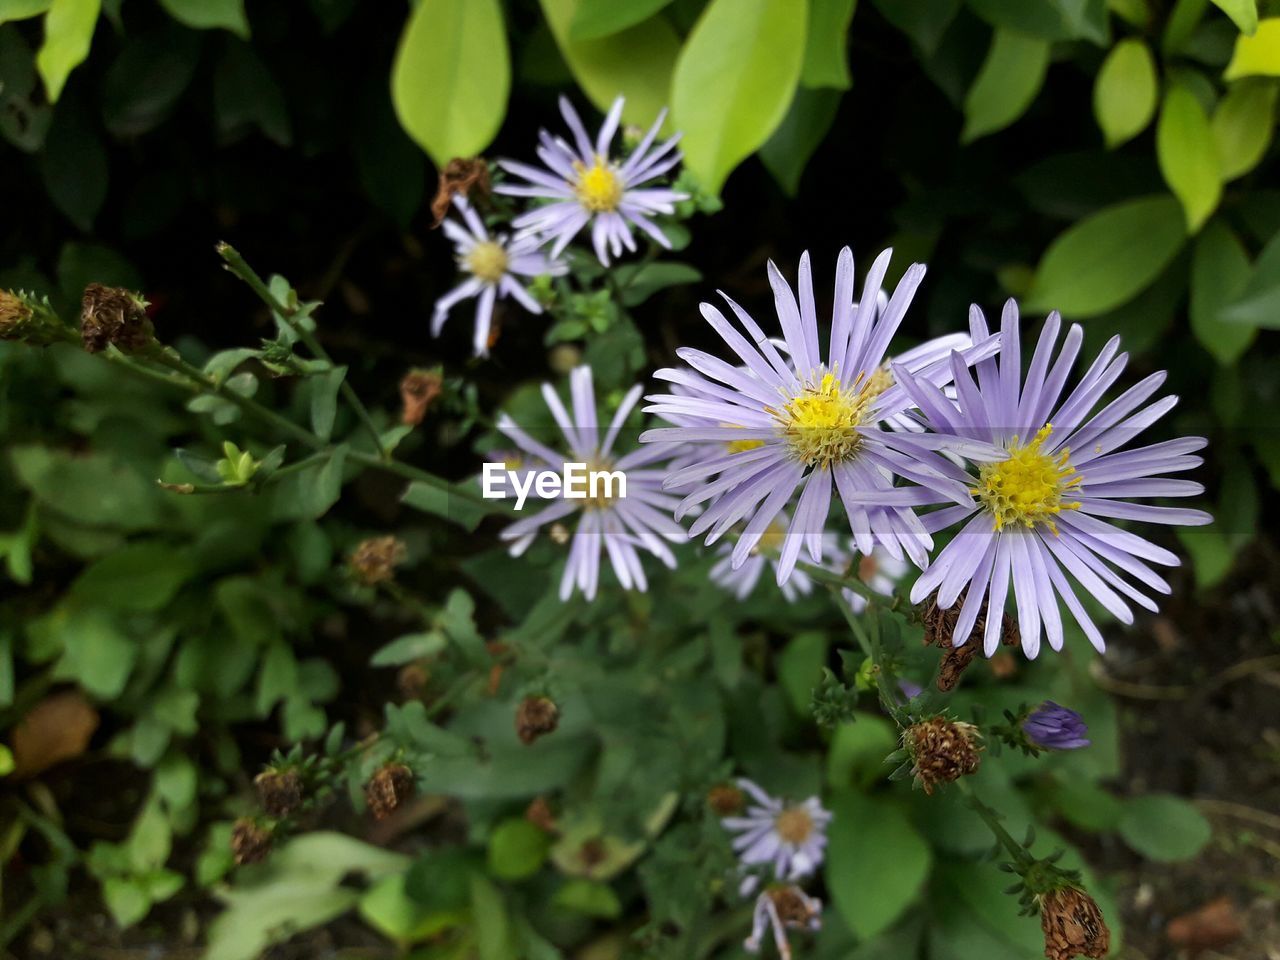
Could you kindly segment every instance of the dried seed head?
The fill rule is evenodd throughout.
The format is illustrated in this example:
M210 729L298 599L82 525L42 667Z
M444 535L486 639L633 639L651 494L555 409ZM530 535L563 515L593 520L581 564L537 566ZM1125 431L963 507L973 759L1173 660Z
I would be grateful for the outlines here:
M787 927L808 927L820 914L820 902L808 897L794 885L770 887L767 892L774 905L780 921Z
M246 817L237 820L233 826L231 838L231 848L235 863L241 866L262 861L270 851L273 843L273 833L270 828L261 824L253 818Z
M281 770L270 768L255 776L254 783L261 805L266 813L273 817L287 817L298 809L303 799L303 787L301 778L295 769L287 769Z
M411 369L400 381L399 388L402 401L402 423L411 426L420 425L431 405L441 392L442 378L440 371L433 370Z
M366 784L364 790L367 804L375 819L383 820L414 795L415 787L412 771L404 764L396 763L389 763L380 768Z
M722 818L739 814L745 808L746 799L742 790L730 784L720 784L711 788L707 796L708 805L716 816Z
M525 819L547 833L557 833L557 829L555 816L547 799L541 795L531 801L525 811Z
M971 724L951 720L938 716L912 725L903 733L903 743L912 759L915 782L930 795L937 785L954 781L977 770L980 760L979 731Z
M349 561L350 568L356 580L368 587L389 581L394 578L394 568L403 562L407 554L405 544L393 535L367 539L361 542L352 554Z
M95 283L85 288L82 300L81 325L81 337L85 351L97 353L112 345L125 354L142 352L156 345L152 324L146 313L147 302L136 294L126 289L110 287Z
M1097 904L1086 892L1078 888L1068 886L1051 891L1040 899L1041 922L1045 940L1045 955L1048 960L1070 960L1077 957L1086 957L1097 960L1106 956L1110 949L1110 932Z
M490 174L487 161L482 157L465 158L455 157L449 161L439 174L438 189L431 205L431 210L434 218L433 227L440 227L456 194L467 198L473 190L486 198L491 192Z
M21 291L0 290L0 340L18 341L38 346L45 346L59 341L76 339L74 334L61 321L48 303L47 298L38 298Z
M0 339L11 340L24 339L24 332L33 315L32 309L25 299L9 291L0 291Z
M945 651L937 682L938 690L949 693L958 684L963 673L981 651L988 612L985 600L976 618L974 627L961 645L956 645L955 630L966 595L962 593L951 607L944 609L937 606L935 593L921 607L921 620L924 626L924 640L926 645L933 645ZM1016 646L1021 642L1016 621L1006 613L1002 613L1001 642L1007 646Z
M554 731L558 727L559 710L554 701L544 696L525 698L517 708L515 721L516 731L523 744L530 745L541 737Z

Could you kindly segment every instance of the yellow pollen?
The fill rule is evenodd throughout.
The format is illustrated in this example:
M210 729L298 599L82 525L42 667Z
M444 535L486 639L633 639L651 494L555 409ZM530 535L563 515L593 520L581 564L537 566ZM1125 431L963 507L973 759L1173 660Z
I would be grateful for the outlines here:
M725 445L729 453L738 453L743 452L763 446L764 441L757 439L728 440ZM739 425L727 424L721 426L734 427ZM741 430L746 428L739 427Z
M586 485L587 496L583 502L586 510L609 508L617 498L620 487L618 483L607 483L604 477L597 479L596 496L591 496L589 480ZM595 472L608 472L613 470L613 465L593 460L587 463L586 468L588 477ZM607 495L606 491L611 491L614 495Z
M803 387L799 395L787 400L780 409L768 410L778 422L796 460L815 468L829 469L833 464L852 459L862 439L856 429L866 422L876 398L892 384L892 376L880 368L867 377L860 374L851 385L844 385L835 373L825 371Z
M465 257L465 267L474 277L491 284L497 283L505 274L508 264L508 255L502 245L494 241L483 241L475 245Z
M774 822L775 830L781 839L794 845L801 845L810 835L814 826L813 820L807 810L800 806L793 806L785 809L777 815Z
M579 161L575 161L574 166L577 178L574 188L575 195L584 207L591 212L612 212L618 207L623 195L623 184L616 168L608 163L605 157L597 156L593 164L589 169Z
M1069 451L1065 448L1055 455L1044 453L1041 448L1053 429L1051 424L1046 424L1028 444L1022 445L1014 436L1007 460L983 465L980 469L978 485L970 490L994 517L996 531L1017 523L1029 529L1039 524L1047 525L1056 535L1057 530L1054 518L1063 510L1079 509L1079 501L1064 502L1064 497L1072 493L1084 480L1069 463Z
M521 455L513 453L503 458L503 462L504 468L510 471L518 470L522 468L524 463L524 459Z

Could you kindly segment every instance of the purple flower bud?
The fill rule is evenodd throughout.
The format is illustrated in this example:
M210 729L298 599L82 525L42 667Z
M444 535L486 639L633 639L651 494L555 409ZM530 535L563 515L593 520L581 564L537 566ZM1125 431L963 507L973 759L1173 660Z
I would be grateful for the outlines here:
M907 679L899 679L898 684L899 689L904 698L908 701L915 699L923 692L923 688L919 685Z
M1091 742L1087 737L1087 725L1079 713L1051 701L1046 701L1023 721L1022 730L1032 745L1048 750L1071 750L1090 746Z

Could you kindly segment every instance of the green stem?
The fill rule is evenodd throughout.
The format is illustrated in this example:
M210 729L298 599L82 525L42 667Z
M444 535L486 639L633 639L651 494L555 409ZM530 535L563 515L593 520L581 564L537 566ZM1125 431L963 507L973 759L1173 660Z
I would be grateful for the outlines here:
M1030 864L1034 859L1022 844L1015 840L1003 826L998 813L980 800L968 785L962 781L957 781L956 786L964 797L968 806L976 812L986 825L997 841L1008 853L1015 864L1020 867Z
M826 568L804 561L797 561L797 568L802 570L813 579L830 587L847 588L860 595L869 601L885 600L883 596L875 593L864 583L858 578L840 574Z
M276 312L315 356L332 367L334 362L315 334L296 321L297 307L284 305L236 250L228 244L220 243L217 248L229 270L247 284L272 311ZM345 377L340 385L340 392L369 434L380 459L389 460L390 454L383 444L381 435L369 412Z

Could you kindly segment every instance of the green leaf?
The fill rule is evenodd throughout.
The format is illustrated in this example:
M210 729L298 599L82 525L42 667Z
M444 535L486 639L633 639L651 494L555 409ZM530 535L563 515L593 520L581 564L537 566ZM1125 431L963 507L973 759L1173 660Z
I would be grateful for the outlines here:
M131 544L100 559L84 570L71 586L71 594L79 600L117 610L142 612L159 610L168 603L194 571L189 555L161 543L147 542Z
M246 40L250 38L250 29L244 7L244 0L160 0L161 6L175 19L186 26L197 29L225 29Z
M502 510L501 501L485 501L478 499L477 485L463 481L457 484L431 484L421 481L414 481L406 488L401 501L408 506L446 519L473 532L485 516Z
M1234 83L1216 107L1211 122L1212 134L1220 171L1224 181L1230 181L1254 169L1264 156L1274 134L1277 93L1280 88L1274 80L1257 78L1240 80Z
M1250 277L1243 290L1231 304L1219 313L1219 319L1227 323L1270 329L1280 328L1280 233L1277 233L1260 252L1255 262Z
M897 731L891 723L880 715L858 712L855 722L843 724L835 730L827 755L827 780L832 787L837 789L852 786L865 789L883 777L887 771L884 760L897 746Z
M276 643L270 647L263 658L258 678L255 706L258 714L263 717L279 702L294 696L298 687L298 664L290 647L284 643Z
M114 136L122 138L135 137L154 129L170 115L195 74L200 59L201 35L167 22L164 27L130 37L106 74L103 85L103 119L108 129Z
M719 193L727 176L740 162L765 143L784 118L798 84L805 48L807 6L782 0L711 0L692 30L677 61L672 88L672 108L676 126L683 131L684 161L711 193Z
M589 41L616 34L649 18L667 6L673 0L579 0L570 25L569 36L573 41Z
M1247 76L1280 76L1280 17L1272 17L1260 21L1256 31L1252 36L1242 34L1237 37L1233 55L1224 73L1224 79L1233 80Z
M524 879L538 872L546 860L551 844L549 835L523 817L513 817L501 822L490 835L488 847L488 864L490 872L499 879L511 881Z
M987 56L965 99L965 124L960 140L966 143L1005 128L1017 120L1033 102L1044 82L1049 60L1050 44L1045 40L1004 29L997 29Z
M822 142L834 123L843 94L837 89L812 89L801 87L797 92L786 118L759 152L761 160L788 196L795 196L811 156Z
M214 71L213 92L214 110L219 132L224 139L233 140L244 136L256 128L275 143L287 147L292 141L292 128L283 92L269 69L252 46L245 42L237 40L227 43Z
M130 876L106 877L102 882L103 899L118 927L125 928L131 926L144 918L151 908L152 901L141 881L137 878Z
M328 459L318 464L287 475L271 485L272 509L273 517L279 521L291 521L315 519L325 514L337 501L340 495L347 447L339 445Z
M122 693L139 654L139 647L109 616L97 609L68 611L59 607L51 616L50 624L63 643L63 654L55 668L55 676L75 680L93 695L106 700L113 700Z
M1257 0L1213 0L1211 1L1230 17L1242 33L1247 36L1253 36L1257 31L1259 24Z
M80 107L79 98L67 98L55 112L44 141L44 149L40 158L42 175L46 189L57 208L82 230L89 231L107 196L109 177L109 163L107 153L85 110ZM81 291L76 292L77 301Z
M427 939L461 923L466 918L462 911L441 911L430 909L408 895L405 890L406 874L396 874L385 877L368 890L358 902L358 911L363 919L384 935L401 943L415 943Z
M813 688L818 685L821 678L821 669L826 661L828 638L824 632L810 631L793 637L779 656L777 663L778 679L796 713L801 716L808 716Z
M801 74L801 84L807 88L828 87L844 90L851 86L852 80L849 69L847 49L848 33L858 0L809 0L809 22L804 59Z
M972 11L999 31L1015 31L1026 36L1050 41L1068 38L1073 34L1059 3L1048 0L967 0L967 4Z
M1225 322L1219 318L1223 309L1242 294L1252 273L1248 254L1243 244L1227 225L1218 220L1208 225L1197 240L1192 258L1189 316L1192 330L1199 342L1221 365L1230 366L1246 351L1256 336L1256 329L1247 325Z
M1222 181L1216 151L1207 116L1198 98L1183 84L1175 83L1167 90L1157 129L1157 157L1164 179L1182 203L1190 233L1196 233L1218 206L1222 191Z
M1158 81L1154 59L1145 42L1137 38L1130 38L1115 44L1097 74L1094 90L1094 113L1108 148L1113 148L1142 132L1154 116L1157 103Z
M397 666L434 655L442 650L448 644L445 636L437 631L426 633L418 633L402 636L379 649L370 659L370 664L376 667Z
M441 169L451 158L477 155L488 146L499 129L506 113L510 82L510 66L507 39L499 0L421 0L412 12L401 37L392 70L392 99L402 126Z
M1175 198L1160 195L1127 201L1107 207L1077 223L1055 239L1041 259L1026 305L1026 310L1059 310L1070 318L1094 317L1126 302L1148 286L1177 254L1186 240L1185 220Z
M1196 856L1211 839L1212 830L1208 822L1191 803L1173 795L1155 793L1127 800L1118 830L1126 843L1138 853L1151 860L1162 862L1185 860Z
M1176 0L1166 19L1164 31L1161 40L1161 51L1167 57L1182 52L1188 41L1195 32L1208 7L1209 0Z
M0 0L0 24L7 22L26 19L44 14L52 4L52 0Z
M337 408L338 393L347 371L346 366L336 366L310 379L311 397L311 407L310 411L312 430L320 439L328 441L332 434Z
M99 14L101 0L53 0L44 21L44 41L36 57L36 66L45 86L50 102L57 102L69 75L88 55Z
M615 268L615 277L621 290L621 298L625 306L638 306L658 291L674 286L696 283L703 279L701 272L688 264L676 262L654 262L641 265L625 265Z
M961 0L871 0L883 17L910 37L924 55L932 57L961 7Z
M622 914L622 907L617 895L611 887L607 884L583 878L575 878L567 881L556 893L554 901L560 907L588 916L614 920Z
M512 939L510 920L501 891L480 873L472 873L470 880L472 913L474 920L474 931L478 960L518 960Z
M827 888L839 914L860 939L870 939L888 929L916 899L930 871L931 856L929 847L905 816L901 806L885 800L851 792L836 794L830 805L833 817L829 830L825 875Z
M670 101L671 77L681 45L679 36L665 17L652 17L618 33L592 40L577 40L571 34L573 23L585 0L541 0L542 10L560 51L579 85L597 108L605 112L618 95L626 98L623 116L626 122L643 125L651 124Z

